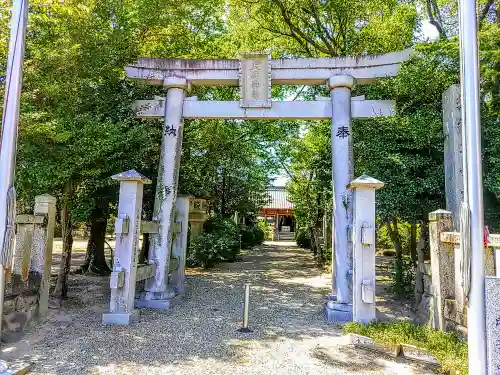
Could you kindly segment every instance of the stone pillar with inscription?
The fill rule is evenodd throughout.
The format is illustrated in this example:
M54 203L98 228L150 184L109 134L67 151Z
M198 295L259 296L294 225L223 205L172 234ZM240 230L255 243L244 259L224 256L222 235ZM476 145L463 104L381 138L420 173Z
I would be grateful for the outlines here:
M50 282L54 233L56 217L56 198L47 194L35 197L35 201L34 212L35 216L42 216L46 217L46 223L40 224L35 224L33 236L33 242L32 246L30 271L34 272L42 276L41 281L39 295L39 315L42 316L48 312L48 306L50 286Z
M156 265L156 276L147 280L145 286L145 292L137 302L137 306L165 309L169 307L169 299L175 295L174 290L168 290L168 282L169 264L172 247L175 215L175 206L182 147L183 129L183 106L188 83L186 79L177 77L169 77L164 80L164 87L168 88L165 107L165 114L156 192L154 208L153 220L159 222L159 233L151 236L151 240L148 263Z
M325 317L329 323L352 321L352 242L351 238L352 222L352 191L347 188L348 184L353 180L353 161L351 120L351 91L356 83L352 76L333 76L328 80L327 85L330 90L333 110L332 117L332 175L334 194L333 221L334 235L334 242L336 278L336 288L333 292L334 295L325 307Z
M454 230L458 231L460 228L460 205L464 198L463 175L462 134L461 104L460 89L460 85L454 84L447 89L442 95L443 111L443 129L445 138L444 143L445 188L446 192L446 209L452 212Z
M177 217L176 218L176 224L179 226L174 240L173 251L173 257L178 259L178 266L171 276L170 283L173 287L176 293L183 294L184 292L185 267L186 263L187 248L188 232L189 218L190 196L185 195L177 197L176 208Z
M114 256L113 269L110 280L111 295L110 300L110 309L108 313L103 314L103 324L109 324L128 325L139 318L139 311L134 309L137 267L139 252L139 241L141 222L143 191L143 185L152 183L149 179L133 170L111 176L115 180L120 181L120 187L118 213L115 225L116 245Z

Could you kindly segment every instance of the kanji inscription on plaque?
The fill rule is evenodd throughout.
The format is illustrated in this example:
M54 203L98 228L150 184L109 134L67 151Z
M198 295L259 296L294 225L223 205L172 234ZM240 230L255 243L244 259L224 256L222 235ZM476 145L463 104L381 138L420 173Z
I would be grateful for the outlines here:
M243 108L267 108L271 107L271 71L269 54L264 52L256 52L252 53L245 53L241 54L239 84L240 82L240 106Z

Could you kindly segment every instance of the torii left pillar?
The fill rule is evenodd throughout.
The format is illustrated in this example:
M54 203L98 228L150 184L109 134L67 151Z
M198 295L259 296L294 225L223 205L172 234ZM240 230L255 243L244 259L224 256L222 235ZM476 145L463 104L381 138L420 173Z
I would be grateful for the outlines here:
M146 280L145 291L136 302L137 307L144 307L166 309L170 307L170 299L175 296L175 290L168 290L168 281L169 265L172 248L174 226L175 222L175 210L182 145L183 131L183 105L188 84L187 79L176 77L169 77L164 80L164 86L168 89L167 93L160 159L154 208L153 220L159 222L159 233L151 237L148 263L156 265L156 276Z

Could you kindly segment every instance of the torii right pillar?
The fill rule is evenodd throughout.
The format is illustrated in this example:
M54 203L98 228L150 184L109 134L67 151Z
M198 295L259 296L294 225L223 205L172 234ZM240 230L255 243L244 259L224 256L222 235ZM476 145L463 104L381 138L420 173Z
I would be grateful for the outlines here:
M352 134L351 124L352 120L351 111L351 91L356 83L352 76L332 76L327 83L332 103L332 179L334 188L333 221L333 251L335 251L335 276L335 288L329 301L325 307L325 319L331 323L340 323L352 321L352 267L353 263L351 235L352 223L352 192L346 187L353 179L354 170L353 165Z

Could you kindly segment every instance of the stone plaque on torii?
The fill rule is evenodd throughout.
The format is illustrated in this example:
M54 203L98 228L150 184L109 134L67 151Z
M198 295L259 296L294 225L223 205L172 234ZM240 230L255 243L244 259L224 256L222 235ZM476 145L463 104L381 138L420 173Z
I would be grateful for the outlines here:
M243 53L240 60L198 60L141 58L136 64L126 67L127 77L146 81L150 84L161 85L168 89L166 98L157 97L152 100L141 100L133 104L138 118L163 118L166 125L163 135L163 143L158 190L166 194L157 195L155 206L159 207L159 246L154 249L152 262L156 262L159 268L168 269L170 249L169 241L164 240L170 236L173 207L178 176L183 119L288 119L311 120L332 119L332 179L334 187L334 226L335 279L334 298L325 306L325 315L330 322L339 322L353 320L353 303L373 304L368 310L373 312L375 298L374 289L359 281L372 277L372 269L365 275L353 271L353 236L360 233L361 228L353 228L353 192L347 187L354 179L354 166L352 148L352 119L391 116L394 112L395 102L390 100L367 100L363 97L352 97L351 93L356 85L368 84L379 78L397 75L400 64L411 57L412 51L406 50L382 55L355 57L280 59L270 59L267 53ZM325 85L330 92L330 98L318 98L314 101L271 101L271 85ZM240 86L240 101L201 101L194 97L186 97L182 94L189 86L221 86ZM156 299L168 294L165 280L160 271L149 298ZM353 288L353 274L361 279L354 282L355 288L363 285L363 299L352 299L361 293ZM366 321L366 315L355 318L359 321ZM166 195L168 199L160 200Z
M270 57L269 53L259 52L252 53L242 53L240 56L239 83L240 89L240 107L245 108L271 108L271 74Z

